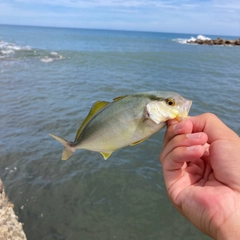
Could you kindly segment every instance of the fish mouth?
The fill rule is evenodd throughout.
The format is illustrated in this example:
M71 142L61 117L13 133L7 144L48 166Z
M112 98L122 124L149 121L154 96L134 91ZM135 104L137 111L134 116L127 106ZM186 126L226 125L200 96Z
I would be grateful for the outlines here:
M192 103L192 101L188 100L180 107L179 112L179 114L177 118L177 119L186 118L188 117L188 114L190 110Z

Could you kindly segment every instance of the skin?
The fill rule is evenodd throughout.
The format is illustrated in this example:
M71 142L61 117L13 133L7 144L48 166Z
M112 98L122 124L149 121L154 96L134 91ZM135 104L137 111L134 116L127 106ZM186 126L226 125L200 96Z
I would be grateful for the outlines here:
M231 240L240 239L240 139L238 135L229 128L218 118L215 115L207 113L199 116L191 117L179 123L174 120L168 121L168 128L165 135L163 150L160 156L160 160L162 164L163 173L168 194L170 199L179 212L187 218L199 229L206 234L215 239L226 239Z

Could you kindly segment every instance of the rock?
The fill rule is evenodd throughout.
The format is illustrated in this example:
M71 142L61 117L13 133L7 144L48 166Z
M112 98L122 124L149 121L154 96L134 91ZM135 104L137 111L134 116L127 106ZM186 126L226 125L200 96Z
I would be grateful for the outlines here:
M227 40L220 38L218 38L214 40L204 39L199 39L187 41L187 43L192 44L211 45L219 45L236 46L240 46L240 38L236 40Z
M25 233L23 232L22 223L18 222L18 218L15 214L13 209L14 205L9 201L7 196L6 196L2 181L0 179L0 240L25 240L27 239Z
M235 45L236 45L240 46L240 38L235 41Z

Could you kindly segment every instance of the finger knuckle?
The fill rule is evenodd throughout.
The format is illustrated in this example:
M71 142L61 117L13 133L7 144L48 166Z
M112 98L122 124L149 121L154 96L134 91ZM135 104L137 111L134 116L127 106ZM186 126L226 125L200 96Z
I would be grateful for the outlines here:
M214 119L212 120L217 119L219 118L214 114L214 113L206 112L208 113L204 113L203 116L205 119Z

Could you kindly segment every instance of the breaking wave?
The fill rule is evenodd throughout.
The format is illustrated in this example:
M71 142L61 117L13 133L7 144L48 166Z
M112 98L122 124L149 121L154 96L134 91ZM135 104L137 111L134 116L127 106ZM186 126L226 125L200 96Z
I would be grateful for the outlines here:
M204 40L210 40L212 39L202 35L198 35L197 38L192 37L188 39L181 38L173 39L173 41L183 44L186 44L190 41L195 41L199 39Z
M39 49L33 49L29 46L21 46L14 43L12 43L0 40L0 59L20 59L30 57L34 57L39 58L41 62L45 62L46 63L51 62L55 60L58 60L63 59L63 56L56 52L52 51L53 52L49 52Z
M53 62L51 61L63 59L63 56L59 54L56 52L51 52L51 53L45 56L43 57L45 58L41 58L40 61L48 63L49 62Z
M27 46L20 46L13 43L5 42L1 40L0 41L0 58L5 58L14 56L17 51L28 51L32 50L31 47Z

